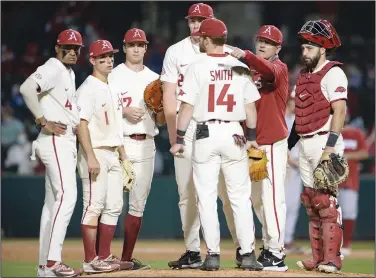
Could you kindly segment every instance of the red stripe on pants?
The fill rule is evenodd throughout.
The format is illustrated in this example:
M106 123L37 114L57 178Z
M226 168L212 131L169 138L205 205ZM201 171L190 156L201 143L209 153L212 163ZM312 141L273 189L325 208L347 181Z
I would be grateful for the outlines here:
M279 235L278 242L280 239L280 230L278 218L276 207L275 198L275 187L274 170L274 164L273 147L273 143L271 146L271 160L272 176L272 180L273 198L273 204L275 217L277 225L277 227Z
M89 202L87 208L86 206L85 212L82 218L81 224L83 224L84 219L88 210L88 208L91 204L92 192L92 184L91 175L89 172Z
M49 255L51 241L52 239L52 235L54 230L54 226L63 201L64 191L62 176L61 170L60 166L57 152L56 147L55 136L53 133L52 138L52 142L54 150L56 160L59 172L60 181L61 185L62 193L60 200L60 203L56 214L54 219L50 236L49 247L48 253Z

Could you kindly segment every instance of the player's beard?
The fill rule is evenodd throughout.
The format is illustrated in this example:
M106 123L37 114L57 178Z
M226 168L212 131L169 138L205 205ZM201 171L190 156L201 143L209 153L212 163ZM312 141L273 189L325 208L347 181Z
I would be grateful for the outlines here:
M320 59L320 51L318 51L316 56L315 56L311 58L305 58L302 54L301 59L302 61L307 68L308 69L310 70L316 68L317 65Z

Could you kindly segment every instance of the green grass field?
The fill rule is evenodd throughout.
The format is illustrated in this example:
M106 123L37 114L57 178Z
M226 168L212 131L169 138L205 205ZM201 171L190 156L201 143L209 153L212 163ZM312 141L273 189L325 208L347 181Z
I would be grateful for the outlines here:
M2 243L2 266L1 277L35 277L38 258L38 240L4 240ZM134 256L146 263L151 265L153 269L168 269L167 263L169 259L174 259L182 253L183 243L179 241L151 241L142 240L137 243ZM353 253L344 259L342 272L345 273L371 274L375 273L374 250L374 242L355 242L353 246ZM80 240L66 240L64 247L63 256L64 262L73 267L82 267L81 262L83 255L83 248ZM221 244L221 267L226 268L234 268L234 250L230 241L223 241ZM303 258L307 258L311 256L288 255L286 259L287 264L291 270L296 269L296 261ZM121 253L121 241L117 240L113 242L112 251L115 255ZM297 243L301 246L308 246L308 242L305 241ZM280 276L276 272L274 276ZM206 250L203 246L202 251Z

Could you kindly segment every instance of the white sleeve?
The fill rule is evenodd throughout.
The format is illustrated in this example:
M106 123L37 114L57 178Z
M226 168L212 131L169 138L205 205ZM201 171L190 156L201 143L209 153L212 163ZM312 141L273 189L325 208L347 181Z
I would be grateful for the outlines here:
M176 83L178 82L179 74L176 62L176 56L173 48L171 47L167 49L167 50L164 58L162 71L161 74L161 78L160 76L161 81L164 81L172 83Z
M326 83L322 85L327 87L326 88L328 94L329 102L331 103L337 100L343 99L347 99L347 95L348 81L346 76L344 72L341 68L336 66L336 67L331 68L326 74L325 79Z
M77 104L79 113L79 117L80 119L84 119L90 122L91 118L94 113L95 109L95 102L96 102L94 93L89 90L88 91L86 87L84 88L79 88L79 90L77 90Z
M251 103L256 101L261 98L258 90L255 84L251 80L247 80L244 86L244 92L245 104Z
M58 76L58 70L53 67L52 67L45 64L43 65L38 67L36 71L29 76L29 78L35 81L39 86L41 90L41 92L46 92L55 87L56 83L56 80Z
M189 104L194 105L198 94L200 89L200 86L199 81L200 83L198 68L193 64L194 65L191 64L187 69L185 77L185 80L181 89L179 93L178 92L177 100L188 103Z

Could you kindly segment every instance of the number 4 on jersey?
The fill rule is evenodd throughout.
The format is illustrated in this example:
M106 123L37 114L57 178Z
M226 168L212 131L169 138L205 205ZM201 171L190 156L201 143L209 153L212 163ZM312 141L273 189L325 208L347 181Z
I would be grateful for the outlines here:
M209 87L208 109L208 112L214 112L215 110L215 106L227 106L227 112L233 112L233 107L237 104L234 100L234 95L232 94L227 94L230 84L225 84L222 89L217 99L215 101L215 84L210 84ZM227 100L225 99L226 97L227 95Z
M66 107L70 110L72 110L72 105L69 100L67 100L65 106Z

